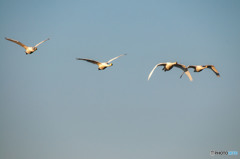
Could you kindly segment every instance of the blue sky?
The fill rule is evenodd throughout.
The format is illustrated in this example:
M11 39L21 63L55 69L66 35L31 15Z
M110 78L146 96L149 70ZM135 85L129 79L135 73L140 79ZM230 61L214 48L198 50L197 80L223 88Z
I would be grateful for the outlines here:
M142 1L131 0L113 1L107 0L99 1L95 0L91 1L71 1L2 0L0 4L0 76L0 159L68 159L122 159L193 158L197 159L212 158L209 154L211 150L235 150L240 152L239 104L240 100L240 77L238 67L240 56L240 2L236 0L205 0L197 1L182 0L158 1L154 0ZM190 83L186 75L180 80L181 70L175 68L168 72L164 72L158 67L148 82L147 77L152 68L158 63L175 61L187 65L199 65L214 64L220 73L220 79L210 70L205 70L200 73L195 73L190 69L194 81ZM113 66L103 71L98 71L96 66L86 62L74 60L76 57L89 58L101 61L105 61L124 53L128 54L112 62ZM50 40L39 46L37 51L30 55L25 55L23 48L3 38L8 37L22 42L27 45L32 46L49 37Z

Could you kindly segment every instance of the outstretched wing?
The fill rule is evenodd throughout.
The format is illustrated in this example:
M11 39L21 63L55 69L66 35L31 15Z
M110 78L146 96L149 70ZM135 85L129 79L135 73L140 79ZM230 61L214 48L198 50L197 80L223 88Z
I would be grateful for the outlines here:
M182 64L177 64L179 63L175 64L172 66L177 67L183 70L184 72L188 70L186 66Z
M75 59L78 60L82 60L95 64L100 65L98 64L102 64L99 62L91 59L77 58Z
M15 43L21 46L25 49L29 48L28 47L19 41L5 37L5 39Z
M49 39L49 38L45 40L44 40L39 43L34 46L37 47L44 42L51 39Z
M180 77L181 78L182 77L184 73L188 76L189 80L192 81L192 77L189 71L188 70L188 69L185 65L181 64L175 64L174 66L179 68L183 70L184 71Z
M188 77L191 82L193 80L191 75L189 71L188 71L183 72L188 76Z
M155 69L159 66L165 66L167 64L165 63L160 63L156 65L155 66L150 73L148 77L148 81L150 79Z
M118 56L114 58L113 58L106 63L109 63L118 58L122 56L127 55L128 54L123 54Z
M207 68L211 69L217 76L218 77L220 77L220 75L216 68L215 69L214 65L207 65Z
M194 65L190 65L186 68L194 68L195 70L196 66Z

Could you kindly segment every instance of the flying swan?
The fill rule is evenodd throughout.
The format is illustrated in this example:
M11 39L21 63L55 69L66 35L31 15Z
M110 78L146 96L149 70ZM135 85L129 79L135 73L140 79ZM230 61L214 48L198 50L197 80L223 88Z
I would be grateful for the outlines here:
M215 69L214 65L202 65L204 66L200 65L190 65L186 68L193 68L194 70L194 72L200 72L206 68L208 68L212 70L216 75L218 77L220 77L220 75L216 68ZM184 73L183 71L183 74L179 77L181 78Z
M29 47L25 45L19 41L5 37L5 39L15 43L23 47L25 50L26 56L27 54L31 54L38 49L37 48L37 47L44 42L48 40L49 40L49 38L43 41L42 41L34 46L35 47Z
M126 55L127 54L123 54L118 56L114 58L113 58L107 62L99 62L91 59L77 58L75 59L78 60L83 60L94 64L98 65L98 70L104 70L104 69L113 65L111 62L116 59L122 56Z

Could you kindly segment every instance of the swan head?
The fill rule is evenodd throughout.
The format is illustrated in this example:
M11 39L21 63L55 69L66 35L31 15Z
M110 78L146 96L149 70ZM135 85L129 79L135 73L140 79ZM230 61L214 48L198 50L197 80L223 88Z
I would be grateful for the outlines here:
M37 47L33 47L34 51L38 50L37 49Z
M109 66L112 66L114 64L110 63Z

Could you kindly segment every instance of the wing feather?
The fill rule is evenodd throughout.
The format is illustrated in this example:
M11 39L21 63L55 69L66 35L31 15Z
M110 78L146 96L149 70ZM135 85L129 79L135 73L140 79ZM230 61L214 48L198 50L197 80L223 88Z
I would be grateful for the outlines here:
M183 72L188 76L188 77L191 82L193 80L191 75L189 71L188 71Z
M109 63L118 58L122 56L126 55L128 54L123 54L121 55L120 55L109 60L107 63Z
M185 65L181 64L176 64L172 66L177 67L183 70L184 72L187 71L187 67Z
M28 47L19 41L5 37L6 40L13 42L21 46L25 49L29 48Z
M220 75L218 71L217 70L214 65L207 65L207 68L211 69L216 75L218 77L220 77Z
M44 42L51 39L49 39L49 38L45 40L44 40L39 43L34 46L37 47Z
M150 73L148 77L148 81L150 79L155 69L159 66L165 66L167 64L163 63L160 63L156 65L155 66Z
M91 59L77 58L75 59L78 60L82 60L95 64L100 65L98 64L102 64L99 62Z

